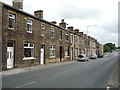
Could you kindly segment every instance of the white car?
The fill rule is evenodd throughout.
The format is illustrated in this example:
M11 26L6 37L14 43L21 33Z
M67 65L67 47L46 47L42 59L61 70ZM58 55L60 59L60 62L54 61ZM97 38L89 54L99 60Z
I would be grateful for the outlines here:
M78 54L77 61L88 61L90 59L85 55L87 54L80 54L79 56Z
M97 59L98 58L96 54L94 54L90 56L90 59Z

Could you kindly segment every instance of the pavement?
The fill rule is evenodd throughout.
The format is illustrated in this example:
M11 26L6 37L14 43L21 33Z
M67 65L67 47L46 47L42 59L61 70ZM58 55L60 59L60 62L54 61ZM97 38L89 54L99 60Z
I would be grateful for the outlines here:
M8 75L17 74L21 73L28 72L36 70L41 70L54 67L63 65L68 64L75 62L76 61L68 61L64 62L52 63L49 64L39 65L29 67L17 68L12 69L4 71L2 71L2 73L0 75L4 75L4 76Z

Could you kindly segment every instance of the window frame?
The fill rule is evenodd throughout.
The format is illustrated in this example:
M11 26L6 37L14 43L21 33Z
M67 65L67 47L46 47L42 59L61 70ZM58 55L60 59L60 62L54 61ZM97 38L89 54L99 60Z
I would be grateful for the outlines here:
M35 59L34 56L34 51L35 47L34 49L35 45L34 43L26 42L24 44L24 50L26 49L30 49L31 53L32 54L31 57L26 57L25 55L25 51L24 52L24 56L23 60L30 59ZM26 43L26 47L25 45ZM31 50L32 50L33 51L31 51Z
M41 24L41 36L44 36L45 34L45 25L43 24Z
M8 29L14 30L16 25L16 15L12 13L9 13L8 18ZM13 24L14 22L13 28L9 27L10 23L9 24L10 20L10 19L14 20ZM10 17L11 14L12 17Z
M50 58L55 58L56 56L56 46L55 45L51 45L50 48ZM52 54L51 55L51 53L52 53Z
M26 29L28 33L32 33L33 31L33 20L28 19L27 21L26 19ZM29 29L28 27L29 24Z
M55 28L51 28L51 38L55 38Z

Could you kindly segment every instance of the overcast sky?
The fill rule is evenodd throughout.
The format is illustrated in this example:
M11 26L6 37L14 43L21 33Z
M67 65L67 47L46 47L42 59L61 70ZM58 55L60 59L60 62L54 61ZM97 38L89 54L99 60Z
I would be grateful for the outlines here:
M88 28L88 35L89 35L97 39L100 43L104 44L109 42L116 43L114 44L118 45L118 1L120 0L22 0L24 1L23 5L24 7L24 11L28 12L29 13L34 14L34 11L39 10L43 10L44 12L44 19L48 21L57 21L57 23L58 25L61 21L61 19L65 19L65 22L67 22L68 26L73 26L75 30L76 29L80 29L78 30L85 32L83 33L87 33L87 26L92 26ZM0 0L3 2L12 5L12 0ZM93 26L96 25L98 26Z

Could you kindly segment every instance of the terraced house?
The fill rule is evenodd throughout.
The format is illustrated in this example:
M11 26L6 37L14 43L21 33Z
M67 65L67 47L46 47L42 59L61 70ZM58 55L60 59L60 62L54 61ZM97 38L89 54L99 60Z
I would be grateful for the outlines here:
M79 29L73 29L73 27L66 27L66 23L63 18L59 24L58 26L56 21L49 22L49 21L44 20L43 15L43 11L41 10L35 11L33 15L23 11L23 0L14 0L13 2L13 6L8 5L4 3L0 2L0 13L1 11L0 15L0 32L1 30L0 36L1 46L0 50L1 52L2 68L4 69L8 69L20 67L28 67L34 65L41 65L50 63L66 61L75 60L75 59L78 55L79 54L83 53L87 54L88 53L88 49L87 45L88 37L87 35L83 34L83 32L79 32ZM89 51L93 52L91 53L96 53L96 51L100 53L102 53L102 46L96 48L97 41L95 42L94 43L94 48L92 48L93 44L89 44L92 45ZM91 43L93 42L93 38L90 38Z

